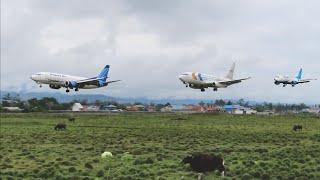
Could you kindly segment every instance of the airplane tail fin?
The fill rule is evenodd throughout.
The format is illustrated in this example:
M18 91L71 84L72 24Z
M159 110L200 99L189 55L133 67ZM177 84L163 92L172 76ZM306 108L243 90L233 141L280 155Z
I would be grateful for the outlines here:
M97 77L103 79L101 80L107 81L105 80L109 77L108 76L110 65L106 65L104 68Z
M231 67L231 68L226 76L226 78L230 79L231 81L233 78L233 76L235 67L235 63L234 61Z
M297 80L301 80L303 71L302 68L301 68L298 73L296 77Z

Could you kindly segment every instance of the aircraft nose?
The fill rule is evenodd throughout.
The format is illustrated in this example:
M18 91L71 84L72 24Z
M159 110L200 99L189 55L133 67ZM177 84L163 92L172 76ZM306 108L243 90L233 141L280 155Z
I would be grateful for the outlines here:
M31 75L30 78L30 79L35 80L35 75Z

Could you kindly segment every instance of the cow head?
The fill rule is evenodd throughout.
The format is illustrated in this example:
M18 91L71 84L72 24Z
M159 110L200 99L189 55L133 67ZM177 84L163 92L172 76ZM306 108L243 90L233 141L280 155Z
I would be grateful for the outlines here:
M185 157L182 161L182 163L187 164L192 162L193 158L193 156L189 156Z

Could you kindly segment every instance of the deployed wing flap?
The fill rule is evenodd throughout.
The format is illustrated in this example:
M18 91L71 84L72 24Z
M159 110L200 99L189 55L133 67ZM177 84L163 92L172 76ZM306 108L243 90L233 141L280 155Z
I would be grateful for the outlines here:
M251 78L252 77L249 77L245 78L239 79L227 81L220 81L219 83L227 85L230 85L242 82L243 80L247 80Z

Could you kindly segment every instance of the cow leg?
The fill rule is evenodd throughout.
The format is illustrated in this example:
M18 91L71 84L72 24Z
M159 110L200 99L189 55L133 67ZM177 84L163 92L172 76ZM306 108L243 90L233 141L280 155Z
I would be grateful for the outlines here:
M200 173L198 174L198 178L196 179L201 180L202 179L202 175L204 174Z

